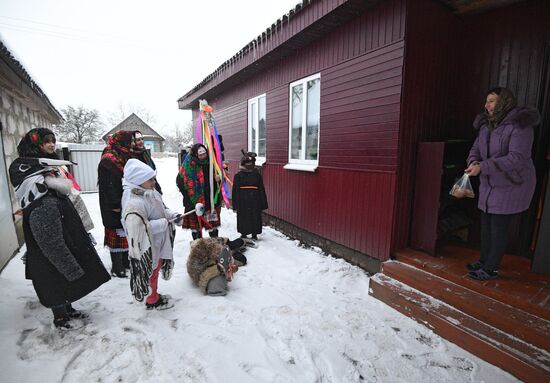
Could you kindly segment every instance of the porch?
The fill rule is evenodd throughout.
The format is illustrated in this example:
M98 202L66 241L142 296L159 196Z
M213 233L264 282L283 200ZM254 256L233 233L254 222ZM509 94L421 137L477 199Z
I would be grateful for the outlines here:
M548 381L550 377L550 301L550 276L530 272L530 258L506 255L499 270L499 279L483 282L467 278L466 264L477 259L479 251L462 245L448 244L441 248L436 257L408 248L395 253L395 260L382 264L382 272L371 279L370 294L408 316L430 327L435 332L481 358L507 371L526 382Z

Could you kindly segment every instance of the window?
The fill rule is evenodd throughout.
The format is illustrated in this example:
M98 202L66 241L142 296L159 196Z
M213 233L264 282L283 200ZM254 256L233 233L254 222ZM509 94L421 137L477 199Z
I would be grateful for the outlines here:
M290 84L290 105L289 128L289 163L284 167L288 169L314 171L318 165L319 132L320 126L320 74L316 74Z
M266 124L266 96L264 94L248 100L248 150L257 153L256 164L261 165L266 161L266 134L265 130Z

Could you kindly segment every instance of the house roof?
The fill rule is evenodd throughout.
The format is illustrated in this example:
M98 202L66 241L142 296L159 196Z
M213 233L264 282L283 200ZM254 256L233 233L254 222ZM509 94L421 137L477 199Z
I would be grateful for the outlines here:
M47 96L32 78L20 62L16 59L3 42L0 39L0 60L27 86L28 86L31 90L46 107L48 110L53 123L57 123L64 120L63 116L60 113L53 105ZM11 91L15 93L22 98L28 100L28 96L21 92L19 84L15 84L8 79L3 73L0 73L0 83L3 87L7 87Z
M133 113L102 136L103 141L110 135L119 130L132 131L139 130L145 138L156 138L164 141L165 139L158 133L140 118L134 113Z
M258 73L266 70L280 60L312 42L312 41L345 23L379 2L381 0L357 0L337 1L327 4L321 0L304 0L287 13L277 20L261 34L254 39L190 90L177 100L180 109L187 109L198 108L198 101L203 98L208 99L227 90L232 88ZM457 14L468 14L481 12L517 3L526 0L437 0ZM313 17L301 20L296 20L299 14L312 7L316 7Z

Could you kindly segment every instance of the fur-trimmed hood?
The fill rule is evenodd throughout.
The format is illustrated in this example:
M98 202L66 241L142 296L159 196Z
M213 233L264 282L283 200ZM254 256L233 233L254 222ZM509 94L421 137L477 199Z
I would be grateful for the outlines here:
M499 125L510 124L514 124L518 126L516 127L523 128L532 127L536 126L540 123L541 119L540 113L536 109L520 107L516 107L509 112L507 116L503 119ZM481 113L476 116L473 123L473 127L477 130L488 124L488 119L486 113Z

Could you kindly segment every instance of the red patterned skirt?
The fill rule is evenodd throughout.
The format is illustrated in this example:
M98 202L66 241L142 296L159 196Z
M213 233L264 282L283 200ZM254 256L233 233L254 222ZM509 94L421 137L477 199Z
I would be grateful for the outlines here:
M116 229L112 228L105 228L104 246L109 248L110 251L116 252L127 251L128 247L128 243L126 237L122 237L116 234Z
M185 228L193 230L200 230L201 226L200 227L198 219L197 214L193 213L183 217L182 228ZM218 219L215 221L205 221L206 215L201 217L201 222L202 228L206 229L206 230L218 227L221 225L221 219L220 215L221 211L221 207L216 207L216 211Z

